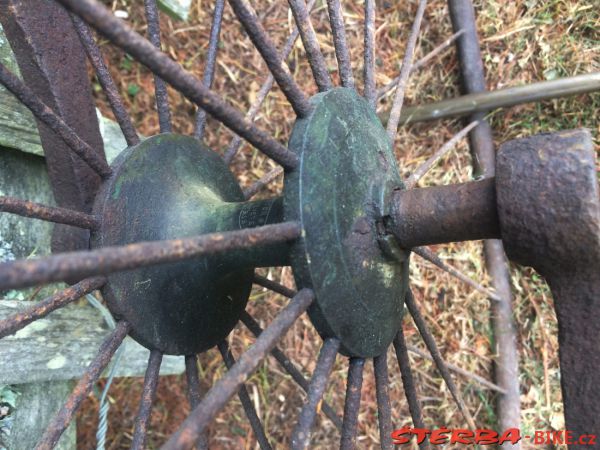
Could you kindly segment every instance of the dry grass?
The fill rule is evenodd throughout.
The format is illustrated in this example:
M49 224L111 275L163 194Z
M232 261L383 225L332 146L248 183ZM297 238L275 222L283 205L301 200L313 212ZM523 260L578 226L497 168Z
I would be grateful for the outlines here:
M497 1L477 2L478 21L489 89L600 70L600 15L593 2L564 0L509 2ZM531 270L512 267L516 318L519 334L523 431L563 429L557 353L556 323L550 293L545 283ZM492 337L489 321L489 303L484 297L414 256L410 278L416 297L447 361L491 379ZM497 143L519 136L570 127L588 126L597 140L599 128L600 94L522 106L490 114ZM244 112L249 107L267 73L261 59L241 30L230 9L226 7L214 90ZM267 359L247 384L274 447L285 448L304 396L274 360ZM380 87L397 74L417 2L378 1L377 34L377 82ZM200 75L208 42L212 1L195 0L189 23L175 22L162 15L164 49L188 69ZM140 131L148 136L158 131L150 73L120 52L105 44L103 48ZM411 355L428 426L462 427L464 423L432 363ZM396 150L402 172L406 175L461 127L457 120L440 123L420 124L400 130ZM449 50L412 78L407 93L407 104L415 104L457 95L457 61L453 50ZM151 424L149 446L157 449L188 412L183 376L162 378ZM113 386L109 449L129 448L134 417L140 393L141 380L122 379ZM211 449L251 449L258 448L236 398L218 416L211 430ZM310 375L322 341L304 316L287 334L279 346ZM372 364L366 366L359 423L359 448L376 448L379 441ZM293 113L277 88L269 96L256 123L285 143L293 124ZM472 165L464 142L427 175L420 185L443 184L470 180ZM479 242L437 246L442 258L476 279L487 281ZM445 1L431 1L427 8L417 56L422 56L451 33ZM456 378L478 425L495 427L494 396L468 379ZM280 46L290 32L292 20L284 0L252 2L263 15L263 24ZM363 2L344 2L346 23L358 86L361 82ZM274 163L246 145L232 166L242 185L247 185L274 167ZM389 364L394 426L408 424L410 419L394 357L390 353ZM285 302L282 298L256 288L248 306L265 326ZM188 134L193 130L194 107L175 91L170 94L175 131ZM78 418L80 448L93 448L97 400L90 396ZM334 78L336 65L324 1L311 15ZM342 412L347 359L338 357L325 397ZM296 80L311 95L315 90L300 42L289 60ZM335 448L340 437L329 421L321 417L316 425L311 449ZM215 349L201 356L202 376L207 387L219 378L225 369ZM220 153L231 139L229 131L210 119L206 144ZM123 0L114 0L112 7L130 12L130 21L141 32L145 31L142 6ZM237 356L254 341L244 327L237 327L229 339ZM291 287L294 282L289 267L267 273ZM406 318L405 326L408 343L424 348L412 323ZM272 195L282 191L280 178L262 195ZM101 94L97 95L104 114L110 113Z

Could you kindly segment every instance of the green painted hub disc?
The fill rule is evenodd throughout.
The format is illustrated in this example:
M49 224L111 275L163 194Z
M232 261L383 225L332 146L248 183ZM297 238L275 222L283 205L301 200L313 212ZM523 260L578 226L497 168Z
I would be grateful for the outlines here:
M297 120L288 146L300 157L299 167L285 176L284 205L286 220L297 220L301 222L305 234L294 246L291 258L297 285L312 288L317 297L308 313L321 336L340 338L343 352L351 356L372 357L382 354L390 345L401 323L404 296L408 277L408 260L403 261L393 257L391 252L382 251L389 242L389 236L384 235L383 220L386 212L382 210L387 190L402 186L389 140L379 120L367 102L352 89L338 88L317 95L311 99L313 110L310 116Z

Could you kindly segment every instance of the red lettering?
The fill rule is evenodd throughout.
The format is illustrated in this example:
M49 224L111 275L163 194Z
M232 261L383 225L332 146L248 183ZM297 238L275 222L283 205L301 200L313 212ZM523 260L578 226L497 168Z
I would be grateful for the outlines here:
M395 445L399 445L408 443L411 439L403 436L406 434L410 434L412 430L408 427L404 427L401 429L394 430L391 434L391 437Z
M574 439L573 438L573 432L568 430L564 432L564 443L568 445L572 445L576 443Z
M533 444L543 444L546 442L544 436L545 433L542 431L535 431L534 434Z
M434 430L431 432L429 440L431 444L436 445L443 444L447 442L448 440L448 436L446 435L450 433L450 430L448 428L442 427L442 428Z
M499 439L498 443L501 445L505 442L509 442L513 444L514 445L518 443L521 439L520 430L516 428L511 428L504 431L504 432Z
M456 429L452 431L450 443L473 444L474 432L470 430L464 429Z
M557 444L564 444L564 442L562 436L562 431L549 431L547 432L548 438L548 443Z
M411 429L412 434L417 436L417 443L419 444L423 443L428 434L430 434L430 430L426 429L413 428L412 431Z
M475 431L475 443L483 445L492 445L498 443L498 433L492 430L486 429L480 429Z
M587 443L589 445L596 445L596 435L590 434L591 435L587 435L588 440Z

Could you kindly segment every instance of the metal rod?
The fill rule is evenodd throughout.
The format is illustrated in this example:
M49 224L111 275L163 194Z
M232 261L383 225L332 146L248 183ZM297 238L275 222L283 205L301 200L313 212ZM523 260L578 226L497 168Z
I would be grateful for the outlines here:
M225 252L236 249L252 248L261 245L271 244L296 239L301 233L300 225L292 221L279 224L219 233L212 233L190 238L136 243L122 246L106 247L89 251L68 252L40 258L0 263L0 290L13 289L68 279L107 274L115 272L188 259L199 256Z
M419 122L461 116L469 116L477 113L524 104L594 92L600 90L600 72L594 72L555 80L543 81L526 85L505 88L493 91L481 92L464 95L456 98L428 104L405 108L398 122L403 125Z
M216 415L225 405L232 396L238 391L239 387L258 366L266 355L276 344L281 337L294 323L301 314L307 310L314 298L313 292L308 289L302 289L290 303L272 322L256 340L254 344L246 351L232 367L211 389L205 396L200 403L190 414L178 430L161 449L166 450L174 450L191 449L198 437Z
M452 45L464 32L464 30L459 30L429 52L415 63L413 65L411 69L411 74L424 67L434 58ZM390 82L377 90L377 98L378 100L384 97L389 92L395 89L400 79L400 74Z
M465 419L470 429L475 431L476 425L465 403L461 393L456 386L448 369L441 355L433 337L428 328L416 304L410 288L405 295L405 304L411 315L415 324L417 327L421 336L431 355L437 368L451 393L458 407Z
M257 128L250 122L244 118L242 114L210 90L203 86L202 82L184 69L167 55L157 49L149 42L117 18L104 6L95 0L57 0L64 6L78 15L89 24L115 44L123 49L179 91L188 99L200 107L206 110L210 115L241 136L265 154L288 169L293 169L298 163L298 157L265 132Z
M495 302L500 301L499 295L491 291L469 277L455 268L444 262L443 260L427 247L417 247L412 249L412 252L435 265L441 269L485 295L486 297Z
M414 188L420 179L442 158L458 144L479 122L477 121L473 121L454 135L451 139L446 142L430 157L423 163L405 180L404 184L406 189L410 189Z
M272 448L265 433L264 428L262 424L246 388L245 384L243 384L239 387L238 396L258 443L261 450L269 450ZM221 354L227 368L230 369L235 364L235 360L226 341L221 341L217 346Z
M83 159L88 165L102 177L105 178L111 174L111 170L105 159L97 154L89 145L80 138L77 134L64 120L45 104L41 100L28 86L13 74L0 62L0 83L6 87L18 100L32 112L35 117L46 125L53 131L60 136L70 149Z
M405 93L412 67L415 48L420 31L421 24L427 2L427 0L420 0L411 31L408 40L396 90L389 116L387 124L387 133L392 143L394 142L396 136L404 99Z
M185 359L187 390L188 400L192 410L200 403L203 395L200 383L198 369L197 355L186 355ZM208 433L206 429L204 432L200 433L198 440L196 442L196 450L208 450Z
M288 0L291 9L293 14L304 46L314 79L320 92L332 89L333 85L327 67L327 66L319 45L319 41L311 22L305 0Z
M151 350L145 376L142 395L137 416L136 417L134 431L131 448L133 450L144 450L146 441L148 427L150 422L151 414L156 395L156 390L158 385L159 379L160 368L163 356L161 352L157 350Z
M225 0L216 0L213 15L210 33L207 55L203 75L203 81L204 86L210 89L212 86L216 65L216 61L222 21ZM196 120L194 136L200 140L203 140L207 117L206 113L203 109L199 108L196 115Z
M247 188L243 189L243 193L246 200L250 199L261 190L283 173L283 169L280 167L276 167L270 171L262 177Z
M5 212L19 215L25 217L33 218L51 222L65 224L75 226L81 228L93 230L99 228L99 220L93 215L61 207L52 207L41 204L6 196L0 196L0 212Z
M354 88L354 79L351 64L351 58L346 39L342 7L339 0L327 0L329 19L333 35L334 45L341 81L343 87Z
M101 288L106 282L106 278L102 277L96 277L83 280L72 286L58 292L13 315L0 321L0 338L3 338L16 332L34 321L44 317L53 311L66 305L97 289Z
M270 72L266 80L261 87L254 101L246 114L245 118L250 121L254 120L256 116L273 85L274 81L273 75ZM223 159L229 165L241 147L242 141L238 135L235 135L225 152ZM281 53L282 62L286 60L291 52L300 33L295 25L293 31L288 38ZM317 0L310 0L308 6L309 12Z
M110 105L111 109L127 143L128 146L132 146L137 145L140 141L139 137L131 120L131 117L127 111L119 94L118 89L112 77L99 48L95 41L91 31L87 25L80 18L71 13L71 18L90 62L94 69L99 82L102 87Z
M360 407L362 385L365 360L364 358L350 358L348 372L346 394L344 408L343 425L341 435L340 450L353 450L356 446L356 438L358 426L358 418Z
M272 355L297 384L306 392L308 392L309 382L295 365L278 347L274 347L271 353ZM249 330L257 337L263 332L262 328L254 318L244 311L242 314L240 319ZM326 401L323 401L321 408L325 416L329 418L339 431L342 427L342 421L338 415Z
M256 14L250 5L247 0L229 0L230 3L238 19L243 26L254 45L260 53L277 83L283 92L298 117L304 117L309 114L311 107L306 97L301 89L296 83L281 56L268 36Z
M394 340L394 346L398 363L400 369L401 377L413 424L415 428L425 428L424 425L422 411L416 388L408 355L403 328L401 326ZM430 448L429 442L425 439L419 446L421 450L426 450Z
M53 417L37 445L35 450L50 450L55 448L61 436L72 420L76 412L85 398L89 395L94 385L110 361L113 355L121 344L126 336L130 329L130 325L124 321L120 321L112 332L103 342L99 350L97 355L87 368L85 372L68 398L56 415Z
M154 73L155 96L159 120L160 132L167 133L172 131L171 118L167 88L166 84L161 77ZM145 12L147 23L147 29L149 41L158 49L161 49L159 13L156 0L144 0Z
M373 361L376 389L376 393L378 412L378 420L380 435L381 450L393 450L394 446L392 441L391 434L393 430L392 426L391 409L389 394L389 382L387 360L387 352L383 352L380 356L375 357Z
M253 280L253 282L265 288L273 291L277 293L286 297L290 298L294 297L297 293L296 291L280 284L265 277L255 274Z
M311 380L307 394L307 399L301 411L295 428L292 435L292 439L290 447L294 450L303 450L309 446L311 429L314 422L319 404L321 401L341 343L337 338L327 338L324 342Z
M377 102L376 86L375 79L375 0L365 0L365 19L364 42L365 53L364 56L363 77L365 81L364 95L369 103L374 109Z
M499 301L491 304L491 322L495 345L495 364L494 377L496 382L506 392L497 398L498 429L503 430L511 428L520 429L520 398L518 361L519 357L517 346L518 338L513 316L510 274L502 242L498 240L485 240L484 245L484 253L487 270ZM453 28L465 30L465 34L456 42L458 51L464 92L469 93L485 92L486 88L483 64L476 27L474 7L470 0L448 1ZM470 120L480 120L481 124L470 133L470 146L473 154L474 172L476 176L490 177L495 175L495 152L491 127L484 117L484 111L466 119ZM522 446L518 444L504 444L503 447L517 450ZM597 85L596 89L600 89L600 74L597 74Z

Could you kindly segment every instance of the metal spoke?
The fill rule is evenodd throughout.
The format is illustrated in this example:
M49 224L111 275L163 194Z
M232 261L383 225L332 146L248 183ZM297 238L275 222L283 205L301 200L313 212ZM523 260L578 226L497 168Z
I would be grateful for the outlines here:
M297 293L296 291L280 284L265 277L255 274L253 280L253 282L265 288L273 291L277 293L286 297L290 298L294 297Z
M161 352L157 350L151 350L145 376L143 390L138 412L136 418L133 438L131 448L133 450L143 450L145 446L148 427L150 420L152 408L156 395L156 390L158 385L159 379L160 368L163 356Z
M70 423L81 404L91 391L94 385L110 361L113 355L121 344L130 329L130 325L126 321L121 321L101 345L97 355L87 368L84 374L67 400L56 415L53 418L37 445L35 450L50 450L54 448L64 431Z
M319 45L319 42L311 22L305 0L288 0L291 9L295 19L307 56L313 75L319 91L325 91L331 89L333 85L327 69L327 66Z
M424 319L420 313L416 304L410 288L405 297L405 303L433 359L435 364L452 395L458 407L465 419L468 425L472 430L476 429L475 422L468 410L461 393L456 386L448 369L438 349L434 339L427 326Z
M115 44L123 49L178 90L188 99L204 109L216 119L241 136L261 151L288 169L292 169L299 163L296 155L263 131L257 128L238 111L225 102L220 97L204 86L200 80L189 73L167 55L157 49L149 42L117 18L105 7L96 0L57 0L64 6L78 15Z
M172 131L170 110L169 105L167 86L163 79L154 72L155 96L159 120L160 132L167 133ZM159 18L159 13L156 0L144 0L145 12L147 23L147 28L149 41L158 49L161 49L160 27Z
M239 387L238 396L240 401L261 449L262 450L272 448L265 433L264 428L256 411L244 383ZM222 341L217 345L228 370L235 364L235 360L226 341Z
M364 366L365 362L364 358L350 358L347 381L347 385L344 409L344 415L340 446L340 450L350 450L355 448L356 444L356 437L358 425L358 417L360 408L361 394Z
M284 172L281 167L276 167L270 171L258 180L248 187L243 190L243 193L246 200L248 200Z
M340 346L340 341L335 338L327 338L324 342L311 380L307 394L307 399L300 413L297 424L293 432L291 446L292 450L303 450L308 447L310 440L310 432L316 416L318 406L322 398Z
M197 362L198 363L196 355L186 355L185 358L186 376L188 398L192 411L199 404L202 398L202 391L199 378ZM206 430L200 434L196 442L196 450L208 450L208 434Z
M5 212L15 214L26 217L57 223L65 224L92 230L99 228L99 222L95 216L66 208L52 207L41 204L6 196L0 196L0 212Z
M454 135L451 139L446 142L429 158L416 169L406 180L404 184L406 189L410 189L416 186L419 180L443 157L457 145L474 127L478 125L479 121L473 121Z
M27 308L7 318L0 321L0 338L3 338L16 332L34 321L44 317L53 311L66 305L102 287L106 282L106 278L102 277L96 277L83 280L76 284L42 300Z
M229 0L230 3L238 19L248 34L254 45L260 53L277 83L283 92L298 117L304 117L310 112L311 107L306 97L298 85L297 85L279 53L270 39L267 35L255 12L252 8L247 0Z
M99 82L107 98L116 120L119 125L128 146L133 146L138 144L140 140L129 115L122 101L122 99L100 51L88 26L80 18L71 13L71 18L90 62L94 69Z
M202 81L205 87L210 88L212 87L216 64L217 53L225 0L216 0L211 27L207 54ZM201 140L203 139L207 117L206 113L203 109L199 108L196 116L195 133L195 137Z
M0 289L15 289L44 283L111 273L169 262L179 261L203 255L214 254L236 249L251 248L260 245L287 241L295 239L300 236L301 230L299 224L291 222L220 233L212 233L190 238L136 243L122 246L106 247L89 251L68 252L40 258L0 263Z
M173 450L190 449L194 444L199 436L218 412L224 407L227 402L238 390L241 385L258 366L267 353L273 348L281 337L293 324L302 313L307 310L314 298L313 291L303 288L290 303L273 321L256 340L254 344L247 350L224 376L216 383L199 404L190 414L179 429L168 441L164 446L162 450Z
M380 434L381 450L393 450L394 446L391 438L392 428L391 408L389 394L389 382L387 362L387 352L383 352L380 356L374 358L373 360L376 388L376 392L378 412L378 419Z
M408 356L404 334L402 326L401 326L394 340L394 346L400 370L403 385L414 427L417 428L425 428L423 418L421 406L419 401L410 363ZM424 440L420 445L420 450L426 450L430 448L428 440Z
M412 65L411 74L425 66L430 61L452 45L464 32L464 30L460 30L452 35ZM396 88L400 79L400 74L391 81L391 82L377 90L377 99L381 99L383 97L389 92Z
M309 382L295 365L278 347L274 347L271 353L272 355L300 387L306 392L308 392ZM240 319L249 330L257 337L263 332L263 330L253 317L244 311L242 314ZM324 401L321 406L323 412L340 431L342 427L342 420L328 403Z
M375 17L376 9L375 0L365 0L365 12L364 35L364 65L363 69L364 83L364 96L372 107L375 108L376 102L375 60Z
M32 112L35 117L46 125L53 131L60 136L70 149L83 159L88 165L102 177L106 178L112 173L105 159L100 156L85 142L76 133L64 120L45 104L40 99L28 86L13 74L0 62L0 83L6 87L18 100Z
M444 262L443 260L427 247L414 247L411 251L433 264L444 271L475 289L483 294L489 299L493 301L500 301L500 297L495 293L484 287L460 271Z
M343 87L354 88L354 81L351 64L351 58L346 39L342 7L341 8L340 0L327 0L329 19L333 35L335 49L342 85Z
M406 89L408 81L412 68L414 53L427 0L420 0L416 15L411 30L407 43L404 59L403 60L395 95L387 124L387 132L392 144L396 136Z

